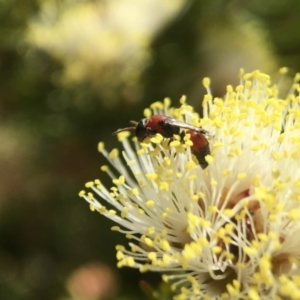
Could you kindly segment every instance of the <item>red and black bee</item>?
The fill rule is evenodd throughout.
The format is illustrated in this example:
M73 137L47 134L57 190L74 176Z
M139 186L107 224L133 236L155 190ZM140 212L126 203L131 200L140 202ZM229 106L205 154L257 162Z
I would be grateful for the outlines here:
M206 155L210 154L210 150L209 143L206 137L212 137L213 135L209 132L201 128L196 127L187 123L178 121L170 117L163 115L154 115L149 118L142 118L139 122L133 121L129 121L133 126L120 129L114 132L113 135L115 135L123 131L130 130L134 130L137 138L140 143L147 137L153 136L158 133L167 138L173 138L173 135L180 135L182 140L186 133L190 134L190 138L193 143L191 147L191 151L196 157L201 167L204 169L209 165L205 160ZM180 128L188 130L180 133Z
M209 143L207 138L208 134L193 130L190 129L185 132L183 131L181 136L183 137L186 134L190 134L190 140L194 143L191 147L191 151L196 157L202 169L205 169L208 165L207 161L205 160L205 156L210 154L210 148ZM210 134L209 132L209 136L212 136L211 132Z

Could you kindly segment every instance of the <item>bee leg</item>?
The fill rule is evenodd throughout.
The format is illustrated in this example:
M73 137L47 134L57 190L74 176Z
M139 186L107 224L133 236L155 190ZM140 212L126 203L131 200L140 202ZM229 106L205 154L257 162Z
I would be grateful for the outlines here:
M156 134L153 132L153 131L150 127L146 127L146 135L147 137L151 137L152 136Z
M207 144L204 149L203 149L199 152L193 152L193 153L196 157L202 169L204 169L208 166L208 162L205 160L205 156L208 155L210 155L210 149L209 144Z
M182 132L181 130L180 137L180 141L183 142L184 138L186 134L187 133L183 130Z

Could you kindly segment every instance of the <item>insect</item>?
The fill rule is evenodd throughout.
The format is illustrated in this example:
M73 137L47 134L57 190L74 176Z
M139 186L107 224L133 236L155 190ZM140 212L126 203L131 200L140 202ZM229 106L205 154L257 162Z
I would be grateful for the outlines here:
M210 148L209 143L207 138L207 134L194 130L189 129L185 132L183 131L181 135L182 139L185 134L190 134L190 140L194 143L191 147L191 151L196 157L202 169L205 169L208 165L207 161L205 160L205 156L210 154ZM209 132L209 136L212 136L211 132L210 134Z
M199 128L187 123L178 121L170 117L163 115L154 115L149 118L142 118L139 122L133 121L129 121L133 126L120 129L114 132L113 135L115 135L123 131L134 130L137 138L140 143L146 138L154 135L158 133L167 138L173 138L173 135L180 135L182 140L187 133L190 134L190 138L193 143L191 147L191 151L196 157L201 167L204 169L209 165L205 160L206 155L210 154L210 149L208 139L206 138L214 136L211 133L201 128ZM180 129L187 129L187 131L182 131L180 134Z

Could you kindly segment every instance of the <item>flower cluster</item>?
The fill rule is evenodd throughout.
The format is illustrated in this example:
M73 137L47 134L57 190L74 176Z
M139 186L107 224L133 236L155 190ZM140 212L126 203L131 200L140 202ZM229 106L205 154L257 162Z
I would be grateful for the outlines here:
M240 84L236 87L228 86L224 98L213 98L210 91L210 82L207 78L202 81L207 91L203 101L203 119L198 115L183 97L179 108L172 108L168 99L163 102L157 102L144 112L146 117L156 114L162 114L207 130L215 136L209 139L211 153L206 156L207 168L202 169L191 151L191 141L188 134L183 140L175 135L172 142L158 134L139 143L135 137L130 141L128 132L120 132L117 137L124 147L120 156L117 148L107 153L103 143L99 143L99 151L106 157L113 169L105 165L101 169L111 177L113 185L109 190L98 180L85 184L92 192L81 191L80 196L90 203L91 210L97 211L120 225L111 228L124 234L130 240L129 247L117 246L118 267L127 266L137 268L142 272L159 270L163 275L163 280L171 283L176 293L175 299L300 299L300 120L299 73L295 78L290 92L285 99L280 99L278 86L272 84L268 75L256 71L246 74L240 71ZM106 209L104 201L108 202L113 209Z

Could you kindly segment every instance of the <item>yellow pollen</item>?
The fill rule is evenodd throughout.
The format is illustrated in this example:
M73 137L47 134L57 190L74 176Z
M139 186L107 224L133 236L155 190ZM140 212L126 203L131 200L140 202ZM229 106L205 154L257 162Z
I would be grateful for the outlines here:
M246 246L246 247L243 248L245 253L250 256L256 256L257 254L257 250L255 248Z
M149 208L151 208L155 206L155 202L153 200L149 200L146 202L146 206Z
M87 188L90 188L94 186L94 182L92 181L88 182L85 184L86 189Z
M199 222L201 226L205 228L209 228L211 226L211 222L208 220L201 218L200 218Z
M244 74L245 74L245 70L242 68L240 68L238 76L240 77L238 78L243 78Z
M117 179L113 179L113 183L116 185L123 185L125 182L125 177L126 176L122 175Z
M250 89L252 86L252 82L250 81L246 81L245 84L246 89Z
M219 246L214 246L211 248L213 253L216 254L220 254L222 252L222 248Z
M116 256L116 257L118 260L122 260L124 257L124 255L122 251L117 251Z
M298 208L293 208L295 209L291 209L288 215L291 220L300 220L300 209Z
M147 108L143 110L145 111L143 113L146 118L150 118L152 116L152 112L151 109Z
M102 170L100 171L107 172L109 170L108 166L104 165L103 166L102 165L100 169Z
M215 142L212 146L213 149L216 149L224 146L225 145L221 142Z
M95 207L94 204L91 203L89 207L91 211L95 211Z
M253 287L250 287L248 291L248 295L250 300L259 300L261 299L258 293L257 288Z
M186 102L186 97L184 94L180 99L180 101L179 99L180 104L184 105Z
M153 173L153 174L148 173L147 175L146 173L146 178L149 180L153 180L157 179L157 174Z
M206 89L209 88L210 84L210 79L208 77L204 77L206 78L203 78L202 83L203 85Z
M219 183L215 180L211 180L210 184L212 185L210 186L217 186L218 184Z
M147 246L152 247L153 245L153 241L149 238L145 237L144 241Z
M171 162L170 158L166 157L165 157L163 162L163 166L166 167L170 166Z
M280 68L279 72L281 75L285 75L288 71L288 68L286 67L281 67L283 68Z
M163 140L163 136L161 134L157 134L149 140L151 141L151 142L155 144L160 144Z
M167 213L165 212L163 213L162 213L160 217L162 218L160 219L165 219L167 217Z
M139 195L139 191L138 188L134 188L130 190L130 193L134 196L135 196Z
M109 153L109 157L112 159L113 159L119 156L119 150L116 148L114 149Z
M238 85L235 90L237 91L235 92L242 92L244 88L244 86L242 85Z
M177 140L172 141L169 145L171 147L177 147L181 145L181 142Z
M157 258L157 253L155 252L149 252L148 254L148 258L151 260L156 260Z
M130 267L134 267L135 263L134 259L132 258L134 257L127 257L126 260L128 266Z
M281 156L280 157L280 153L276 152L273 152L272 155L273 159L277 161L279 161Z
M222 119L219 118L215 118L213 121L213 123L215 126L216 127L219 129L221 129L223 125L223 123Z
M147 265L142 265L141 267L140 265L139 271L142 273L148 272L149 270L149 266Z
M247 174L245 173L240 173L237 175L237 179L241 180L245 178L246 178Z
M197 165L192 161L190 161L186 163L185 168L187 170L189 170L197 168Z
M126 218L128 213L128 208L126 207L124 207L121 213L121 217L124 218Z
M150 235L154 234L155 232L155 227L152 226L150 227L147 229L146 228L145 234Z
M226 86L227 93L232 93L233 91L233 87L231 85L227 85L227 88Z
M205 159L208 163L212 163L214 160L214 159L211 155L207 155L206 154Z
M224 170L222 172L222 177L226 177L230 174L230 170L228 169Z
M236 265L237 268L242 270L243 269L247 268L246 267L245 263L241 262L237 262Z
M172 176L174 172L172 169L169 169L166 173L167 178L168 177L172 177Z
M170 107L171 103L171 99L167 97L165 98L164 99L164 107L166 108ZM182 96L182 98L184 97L186 96Z
M121 142L128 138L130 135L130 131L125 131L118 133L117 136L119 142Z
M103 142L99 142L98 145L98 152L102 152L103 151L105 146Z
M80 196L78 197L83 197L84 196L86 192L83 190L81 191L80 191L78 195Z
M190 175L188 178L189 181L192 181L197 179L197 175Z
M208 209L209 212L212 213L216 213L218 210L217 206L209 206Z
M112 226L111 229L113 231L119 231L120 229L120 227L118 226Z
M131 245L131 251L135 253L138 252L139 249L138 248L136 245Z
M168 191L169 189L169 184L166 182L161 182L159 188L159 190L164 191Z
M217 107L222 108L223 108L224 104L223 99L219 98L215 98L214 101L214 103Z
M153 103L150 105L151 110L152 109L154 109L163 110L164 108L164 106L162 102L158 101Z
M198 195L192 195L191 198L192 201L198 201L199 198Z
M160 241L160 248L164 251L169 251L170 247L169 242L167 240L163 239Z
M107 207L103 206L99 209L99 213L102 214L106 213L106 208Z
M280 175L280 170L276 169L278 168L273 168L272 171L272 175L274 178L278 178Z
M255 187L259 187L260 186L260 182L261 176L260 175L256 175L253 179L252 181L252 185Z
M116 245L115 247L117 251L125 251L125 247L122 245Z

